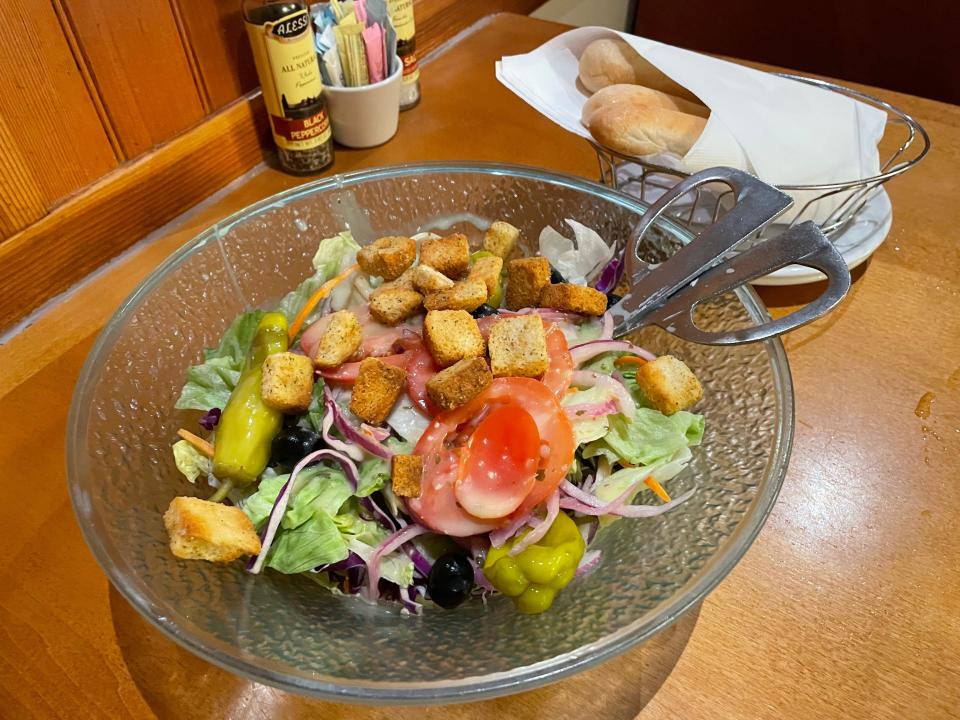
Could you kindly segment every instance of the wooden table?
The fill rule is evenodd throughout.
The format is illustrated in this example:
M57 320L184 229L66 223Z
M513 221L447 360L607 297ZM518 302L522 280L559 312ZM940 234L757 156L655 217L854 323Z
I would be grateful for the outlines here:
M792 463L779 501L760 537L739 565L702 605L648 643L577 677L520 696L445 709L363 709L307 700L233 676L196 658L154 630L111 587L82 541L67 496L63 467L65 420L74 382L94 338L117 304L164 257L210 223L257 199L299 182L268 168L259 168L101 271L0 346L0 460L0 513L7 542L0 563L0 717L322 718L557 718L575 715L607 718L943 718L960 716L960 292L960 257L957 244L960 144L960 108L878 90L920 120L933 135L934 151L917 169L888 185L895 209L892 233L854 285L850 298L830 317L785 339L796 387L797 429ZM502 55L528 51L561 30L560 26L502 14L482 22L423 66L423 103L402 116L399 135L386 146L368 151L339 151L336 171L421 159L509 160L595 177L595 161L586 144L553 126L494 81L493 61ZM799 300L797 291L766 292L767 301L784 309ZM926 393L934 394L928 418L914 413Z

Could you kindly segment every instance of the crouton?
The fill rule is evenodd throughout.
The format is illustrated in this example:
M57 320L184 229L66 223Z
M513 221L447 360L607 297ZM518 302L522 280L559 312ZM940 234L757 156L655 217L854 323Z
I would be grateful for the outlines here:
M487 288L488 297L494 295L500 283L500 277L503 266L503 262L502 258L495 256L486 256L476 260L468 275L468 280L478 280L484 282Z
M485 342L476 320L463 310L437 310L428 312L425 319L423 336L429 352L440 367L447 367L465 358L482 356L485 351Z
M423 469L423 457L416 455L394 455L392 461L392 489L395 495L402 497L419 497L421 490L421 484Z
M261 549L260 540L251 521L239 507L203 500L198 498L181 496L173 499L163 518L169 536L171 552L177 557L184 559L197 559L223 563L235 560L245 555L257 555Z
M396 401L406 384L406 370L388 364L376 358L370 357L361 361L350 404L350 410L361 419L372 424L381 424L390 413Z
M569 283L547 285L541 292L539 303L540 307L553 308L586 315L602 316L607 309L607 298L605 294L593 288Z
M382 292L389 290L415 290L415 288L413 280L416 268L412 267L406 270L397 278L391 281L385 282L371 292L369 296L371 298Z
M493 377L485 359L480 356L461 360L433 376L426 384L428 396L435 405L443 409L448 410L461 406L475 397L492 383Z
M470 254L468 240L464 234L456 233L436 240L426 240L421 244L420 257L421 263L429 266L450 278L455 279L463 277L468 271Z
M381 276L386 280L393 280L397 278L412 265L416 257L416 242L411 238L400 236L390 236L380 238L373 243L362 248L357 252L357 261L361 269L369 275Z
M550 282L550 265L547 259L542 257L532 257L513 260L507 263L507 272L508 278L505 301L508 309L517 310L528 307L537 307L539 303L541 292Z
M297 414L306 412L311 402L314 383L314 364L308 357L290 352L269 354L265 359L262 366L261 396L265 404L286 414Z
M362 341L362 329L358 318L352 311L342 310L329 315L329 322L326 329L321 336L314 354L313 362L318 368L327 369L339 366L357 351Z
M415 269L412 280L414 288L422 293L429 293L447 289L454 286L454 281L428 265L420 264Z
M492 325L489 335L488 344L492 374L496 377L510 376L539 377L546 371L549 365L549 359L546 346L545 332L542 321L537 314L502 318Z
M377 321L387 325L396 325L414 315L422 308L423 298L417 291L401 289L389 289L371 295L369 306L371 314Z
M520 236L519 229L504 221L496 221L486 230L483 240L483 248L504 260L508 259L518 243Z
M671 355L664 355L639 367L636 373L636 381L651 405L657 410L666 415L671 415L680 410L686 409L701 399L703 395L703 389L697 378L685 363Z
M488 296L487 288L484 282L477 280L466 280L455 283L454 287L428 294L424 301L424 307L428 310L463 310L470 311L474 310L486 301Z

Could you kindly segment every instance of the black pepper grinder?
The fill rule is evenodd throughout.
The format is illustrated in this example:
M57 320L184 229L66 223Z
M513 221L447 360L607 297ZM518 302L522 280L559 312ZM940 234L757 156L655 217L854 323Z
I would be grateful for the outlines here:
M420 74L416 49L415 26L413 0L388 0L388 12L397 35L397 53L403 65L400 110L407 110L417 105L420 101L421 93L419 78Z
M281 165L292 174L315 174L330 166L334 159L332 136L321 79L311 19L307 3L300 0L243 0L242 9L267 110Z

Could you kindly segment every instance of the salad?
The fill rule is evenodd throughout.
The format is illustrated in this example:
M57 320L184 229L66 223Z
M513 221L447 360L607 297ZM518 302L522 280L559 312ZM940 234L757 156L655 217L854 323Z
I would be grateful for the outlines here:
M176 497L163 517L175 557L228 563L246 557L249 572L303 573L331 592L400 602L402 612L419 613L426 607L454 608L472 596L508 595L523 614L547 611L558 592L601 563L601 551L591 548L599 530L622 518L652 518L685 501L693 491L672 498L665 486L687 465L704 432L703 417L686 410L703 396L699 381L683 362L613 338L607 302L615 302L622 262L596 232L569 219L573 240L548 226L540 235L538 257L519 257L520 230L499 220L472 240L462 233L383 237L362 249L347 230L322 241L313 260L314 273L268 311L243 312L188 373L176 409L201 411L198 426L181 429L172 450L176 466L191 483L210 486L209 498Z

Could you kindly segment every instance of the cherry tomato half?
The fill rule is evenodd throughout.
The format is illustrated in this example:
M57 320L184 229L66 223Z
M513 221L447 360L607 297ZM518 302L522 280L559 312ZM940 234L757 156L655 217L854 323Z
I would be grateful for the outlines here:
M576 447L571 424L553 393L540 381L528 378L497 378L483 393L462 407L437 415L422 436L414 452L425 458L420 497L407 499L407 508L418 521L435 531L454 536L463 536L484 533L510 522L513 517L527 514L556 490L569 468ZM488 407L490 415L500 408L523 411L534 421L539 439L539 446L534 454L528 440L521 441L524 451L533 454L536 464L531 488L515 510L499 518L482 518L469 512L457 501L457 486L462 473L471 472L468 461L472 436L485 420L476 421ZM492 486L511 488L517 474L514 468L505 474L506 481L489 480ZM508 490L498 491L501 497L511 495ZM467 481L468 487L478 487L472 479ZM468 504L476 510L477 503L468 500ZM532 434L528 429L524 431L528 438Z
M459 476L455 486L455 497L463 509L480 518L501 518L513 512L524 500L534 485L540 458L540 437L538 428L530 414L520 407L511 404L497 406L487 414L474 431L460 456Z

